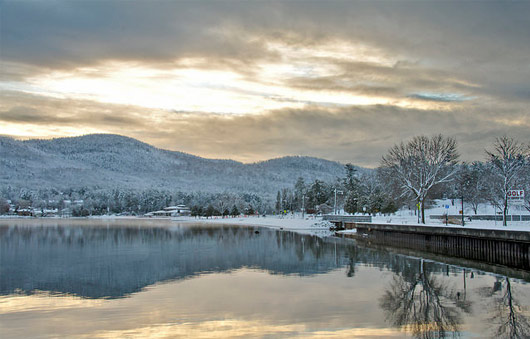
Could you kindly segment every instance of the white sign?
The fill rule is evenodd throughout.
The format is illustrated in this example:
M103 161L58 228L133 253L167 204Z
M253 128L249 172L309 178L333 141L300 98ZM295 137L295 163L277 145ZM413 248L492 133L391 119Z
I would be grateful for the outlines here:
M508 203L517 205L524 204L524 199L525 195L524 194L524 190L509 190L507 193L507 199Z

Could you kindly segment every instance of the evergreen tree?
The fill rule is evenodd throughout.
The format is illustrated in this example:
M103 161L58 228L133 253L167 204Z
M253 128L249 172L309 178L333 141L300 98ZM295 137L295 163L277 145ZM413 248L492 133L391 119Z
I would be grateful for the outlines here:
M276 213L279 214L282 208L281 195L280 191L278 191L277 194L276 202L275 207Z
M252 205L249 205L246 210L246 214L248 215L252 215L255 214L254 207L253 209Z
M358 190L359 182L359 180L356 175L357 171L357 169L350 163L349 163L345 165L346 175L346 176L343 180L343 184L345 189L349 192L354 192Z
M356 175L357 170L351 163L345 164L346 175L343 179L343 185L346 192L346 198L345 202L344 209L347 213L354 213L358 212L359 208L358 204L360 199L360 182Z
M307 190L304 180L302 177L298 177L294 187L294 200L293 204L294 204L293 208L297 210L301 210L303 206L304 202L304 198L306 194L306 190Z
M308 199L307 203L309 207L314 208L319 205L326 203L330 197L330 192L328 188L324 182L317 179L313 183L307 193Z
M216 215L216 211L212 204L209 204L206 209L204 215L205 216L208 218L213 216Z
M236 217L240 215L240 213L236 205L234 204L231 210L230 215L234 217Z
M355 214L358 210L358 200L357 193L355 192L348 192L344 206L344 211L348 213Z
M285 188L283 189L282 190L282 198L281 202L282 206L282 213L287 210L290 210L288 195L288 190L289 189Z

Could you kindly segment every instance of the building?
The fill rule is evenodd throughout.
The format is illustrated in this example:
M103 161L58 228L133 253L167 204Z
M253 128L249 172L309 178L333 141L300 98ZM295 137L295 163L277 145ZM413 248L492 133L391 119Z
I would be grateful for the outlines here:
M190 216L191 214L191 209L184 205L177 205L175 206L171 206L167 207L162 210L150 212L145 214L145 216L150 217L171 217L186 216Z

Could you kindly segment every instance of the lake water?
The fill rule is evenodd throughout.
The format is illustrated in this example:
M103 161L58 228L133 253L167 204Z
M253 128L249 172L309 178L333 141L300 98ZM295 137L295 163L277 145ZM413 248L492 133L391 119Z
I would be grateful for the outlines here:
M138 338L153 337L347 337L370 338L408 337L431 338L458 336L473 338L496 337L528 337L530 326L530 285L524 280L525 272L501 275L498 267L482 270L397 254L385 248L374 249L351 240L326 238L256 227L180 224L168 221L117 220L0 220L0 338L53 337L107 338L124 337Z

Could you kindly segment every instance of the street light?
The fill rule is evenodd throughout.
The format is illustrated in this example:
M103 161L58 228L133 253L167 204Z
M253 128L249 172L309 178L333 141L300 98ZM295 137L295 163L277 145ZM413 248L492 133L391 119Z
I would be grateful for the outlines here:
M336 208L337 202L337 194L343 195L343 191L338 191L336 187L334 190L334 215L337 215L337 206Z
M306 218L305 217L305 194L303 194L302 197L302 219Z

